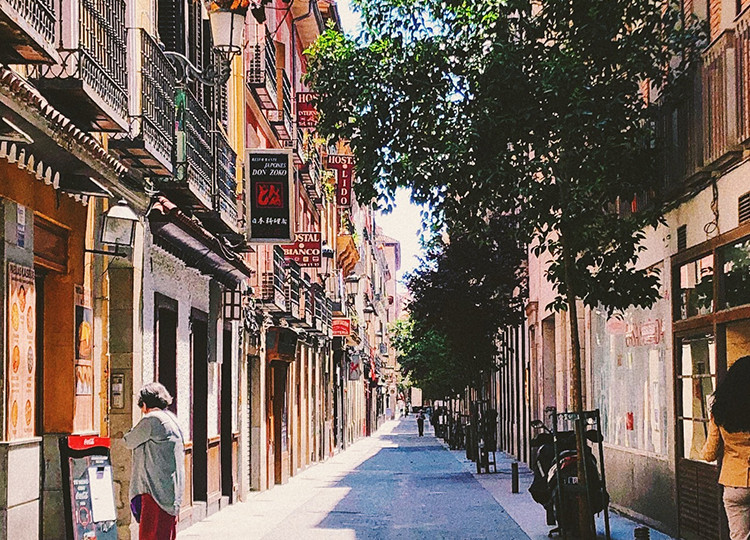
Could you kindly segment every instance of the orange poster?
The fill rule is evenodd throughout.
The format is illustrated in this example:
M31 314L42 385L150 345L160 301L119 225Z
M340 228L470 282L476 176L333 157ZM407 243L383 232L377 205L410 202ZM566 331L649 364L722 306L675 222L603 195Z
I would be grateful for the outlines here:
M35 399L36 357L36 298L34 270L17 264L8 263L8 310L9 316L7 350L8 365L6 371L8 379L7 440L12 441L33 437L35 433L35 415L36 403Z

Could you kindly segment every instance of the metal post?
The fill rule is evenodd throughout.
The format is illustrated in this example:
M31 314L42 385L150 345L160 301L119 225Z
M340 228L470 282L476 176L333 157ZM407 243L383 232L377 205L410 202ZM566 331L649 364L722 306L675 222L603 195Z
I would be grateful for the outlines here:
M598 443L599 457L599 468L601 472L601 495L605 503L604 512L605 529L606 539L611 540L611 535L609 515L609 503L606 485L604 462L603 441L603 437L601 431L601 425L600 410L596 408L595 412L596 428L600 438ZM644 538L648 539L648 535Z
M519 493L519 467L518 462L514 461L511 465L512 485L512 493L516 494Z

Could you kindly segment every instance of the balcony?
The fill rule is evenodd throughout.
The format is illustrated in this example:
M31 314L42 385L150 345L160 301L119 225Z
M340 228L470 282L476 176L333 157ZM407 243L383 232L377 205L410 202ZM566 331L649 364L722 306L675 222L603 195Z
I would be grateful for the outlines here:
M54 0L0 0L0 60L3 64L52 63L57 61L58 57L55 45L55 21Z
M304 304L301 300L301 284L302 282L300 266L294 261L287 261L286 301L286 305L289 323L295 323L304 318Z
M267 257L265 261L266 269L261 273L260 294L259 303L262 303L269 311L277 313L283 313L287 311L286 294L285 288L286 276L284 253L282 249L278 246L274 246L272 259L270 262Z
M40 92L57 108L80 128L86 131L121 132L128 130L128 70L126 34L126 0L61 0L61 34L59 54L61 59L60 63L36 66L31 69L30 74Z
M249 57L247 61L248 68L246 76L246 83L257 99L262 108L267 109L276 109L278 105L277 72L276 61L276 49L272 39L266 38L264 43L253 45L249 47Z
M308 194L313 203L318 204L322 202L322 189L321 185L322 171L322 162L320 154L316 148L311 144L311 148L307 155L307 162L300 170L300 179Z
M282 100L280 109L272 109L268 111L268 117L272 127L280 141L291 141L294 134L292 118L291 84L284 69L278 69L280 81L281 79Z
M286 143L286 146L292 148L293 152L293 159L295 167L302 168L306 161L306 155L305 155L303 142L301 137L299 131L298 131L296 136Z
M175 201L194 212L201 214L214 209L213 166L213 155L211 127L211 119L199 100L188 89L180 88L175 91L175 152L174 177L160 177L158 187L173 197Z
M218 212L220 219L232 232L239 233L240 229L240 219L237 202L237 155L222 132L216 132L216 145L215 149L218 161L216 172L217 203L215 208Z
M302 294L304 294L304 317L300 322L300 326L304 328L310 329L314 328L314 316L315 296L314 285L311 283L309 274L304 274L302 284Z
M132 168L142 169L147 176L170 176L173 171L173 155L175 132L175 80L176 74L173 66L153 37L142 29L136 29L129 32L129 45L138 61L137 82L136 88L131 89L132 137L126 136L110 139L110 148L118 152L122 161Z
M737 101L734 94L741 86L736 79L735 52L735 37L733 31L728 30L716 39L704 54L703 63L703 101L704 163L709 166L718 165L723 161L732 160L733 154L738 153L738 130Z

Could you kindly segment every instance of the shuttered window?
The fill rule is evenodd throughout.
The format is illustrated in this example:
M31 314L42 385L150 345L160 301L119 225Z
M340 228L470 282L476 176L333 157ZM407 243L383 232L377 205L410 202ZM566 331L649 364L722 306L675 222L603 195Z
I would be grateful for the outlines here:
M158 0L157 9L157 25L160 39L165 45L167 50L175 51L185 55L185 0Z

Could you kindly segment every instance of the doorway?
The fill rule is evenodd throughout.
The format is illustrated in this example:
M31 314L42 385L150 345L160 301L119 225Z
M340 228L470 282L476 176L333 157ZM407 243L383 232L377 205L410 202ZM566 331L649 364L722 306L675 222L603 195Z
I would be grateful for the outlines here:
M235 481L234 460L233 422L234 384L235 379L232 372L232 330L229 324L225 323L223 331L220 399L221 453L221 475L222 495L229 498L230 503L234 503L234 485Z
M174 413L177 414L177 343L178 305L177 301L157 293L155 293L155 338L156 342L155 351L155 370L157 381L163 385L169 392L173 399L172 404L167 408Z
M192 308L190 317L191 331L191 353L193 373L192 420L193 448L193 500L207 502L207 466L207 443L208 435L207 430L208 424L207 411L208 389L208 326L206 313Z

